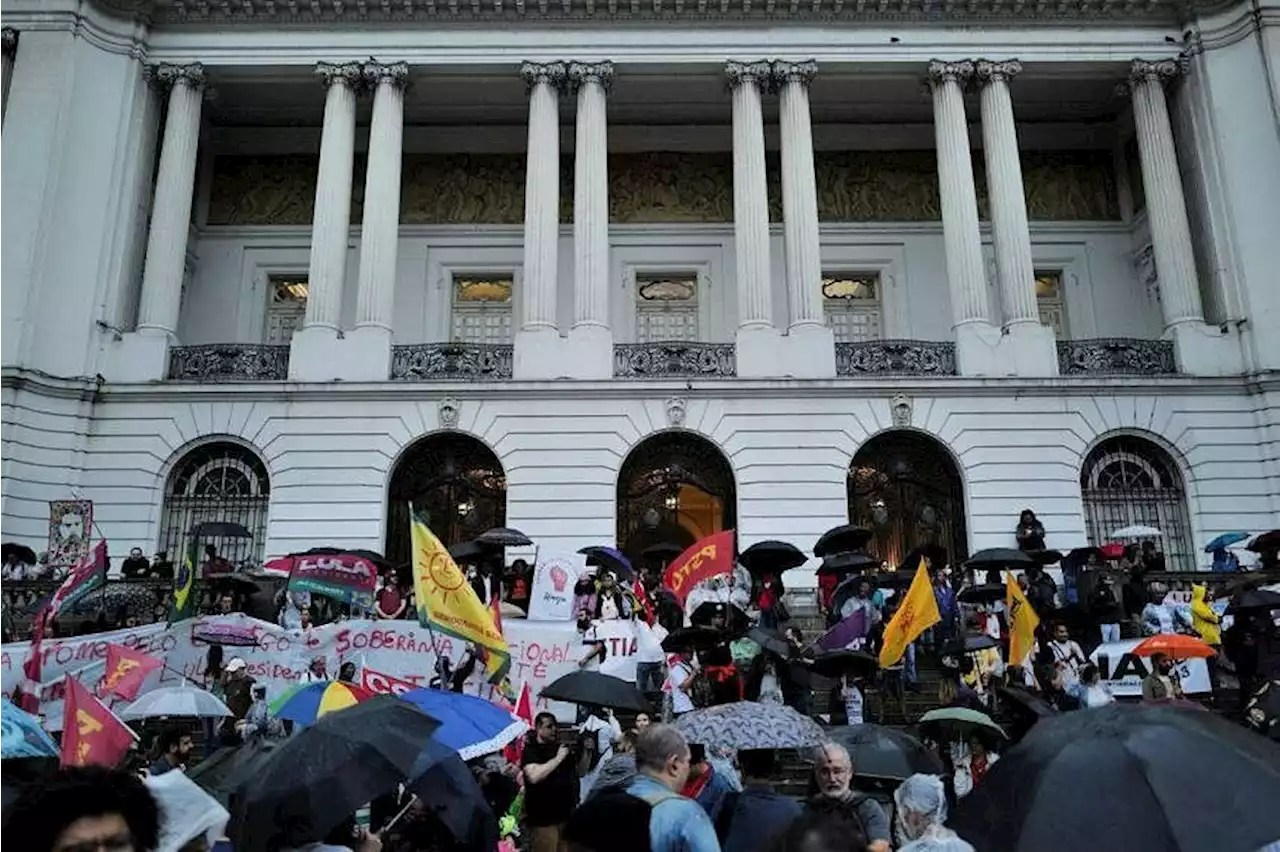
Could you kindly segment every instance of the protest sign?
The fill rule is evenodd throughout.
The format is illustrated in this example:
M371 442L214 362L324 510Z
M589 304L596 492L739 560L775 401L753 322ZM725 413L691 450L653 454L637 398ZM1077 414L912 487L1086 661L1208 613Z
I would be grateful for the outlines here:
M575 584L586 569L586 557L582 554L545 553L540 551L537 559L528 611L528 619L538 621L573 620L572 608Z
M1142 639L1132 639L1101 645L1092 652L1091 661L1098 666L1101 683L1116 697L1142 697L1141 681L1151 673L1150 658L1137 656L1131 653ZM1185 694L1207 693L1211 691L1207 665L1202 658L1179 662L1175 667Z

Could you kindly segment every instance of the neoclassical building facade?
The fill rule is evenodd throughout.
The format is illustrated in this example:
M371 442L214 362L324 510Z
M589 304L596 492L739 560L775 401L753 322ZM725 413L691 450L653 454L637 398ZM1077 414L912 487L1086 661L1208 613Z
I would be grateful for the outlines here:
M892 563L920 544L941 544L957 559L982 547L1011 545L1018 511L1033 508L1058 549L1108 541L1115 528L1155 525L1172 568L1203 567L1203 543L1220 532L1280 527L1280 6L1274 2L843 2L454 2L14 0L4 8L2 332L4 537L43 549L51 500L86 499L113 552L181 550L202 520L237 521L251 536L215 542L236 560L256 561L326 543L405 555L408 504L418 505L450 542L505 524L556 550L614 542L629 552L735 527L742 545L776 537L809 549L822 530L850 520L872 527L878 552Z

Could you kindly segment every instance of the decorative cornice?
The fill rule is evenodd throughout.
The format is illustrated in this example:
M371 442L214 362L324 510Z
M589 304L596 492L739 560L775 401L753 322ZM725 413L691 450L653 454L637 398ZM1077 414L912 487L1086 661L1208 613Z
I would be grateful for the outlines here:
M407 62L383 63L371 59L362 65L361 69L364 82L371 89L376 89L381 83L388 83L399 89L403 89L407 83L409 66Z
M559 61L540 63L525 61L520 68L520 74L530 91L540 84L547 84L557 91L563 91L566 85L568 72L566 63Z
M771 77L775 86L779 88L789 83L799 83L804 86L808 86L812 81L818 72L818 63L812 59L800 62L775 61L771 63Z
M745 62L730 60L725 67L725 74L731 89L744 84L753 84L763 89L770 84L772 77L772 66L768 61L762 60L751 62Z
M1006 83L1022 71L1022 63L1016 59L996 61L981 59L975 63L975 71L977 79L983 84L991 82L1001 82Z
M316 64L314 73L321 78L322 82L326 89L336 83L341 83L353 89L358 88L364 80L364 66L360 63L332 63L323 61Z
M145 71L146 77L154 86L163 91L168 90L180 82L184 83L190 88L197 91L202 90L205 84L204 70L201 63L193 63L181 65L163 63L146 66Z
M932 60L929 64L927 74L930 83L934 85L943 84L954 82L964 86L975 73L975 63L971 60L952 61Z
M579 87L588 83L595 83L601 85L607 93L611 88L614 72L613 62L607 61L592 63L575 62L569 63L567 71L568 80L573 87Z
M1179 76L1182 72L1182 61L1177 58L1170 58L1154 60L1135 59L1131 63L1128 80L1130 85L1146 82L1153 82L1161 86Z
M2 45L3 55L7 57L13 57L16 52L18 41L18 31L10 27L3 27L0 31L0 45Z

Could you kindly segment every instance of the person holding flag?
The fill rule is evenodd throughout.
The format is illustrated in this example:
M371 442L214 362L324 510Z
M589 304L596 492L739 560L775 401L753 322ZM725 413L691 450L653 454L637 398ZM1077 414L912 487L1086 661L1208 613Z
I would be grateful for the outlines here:
M919 564L916 574L897 611L885 627L879 657L880 667L887 668L894 665L902 658L908 645L916 639L927 629L940 621L941 617L923 557Z
M1009 650L1008 665L1022 667L1024 671L1031 671L1030 657L1035 647L1036 635L1040 620L1012 573L1006 573L1006 597L1005 602L1009 620Z

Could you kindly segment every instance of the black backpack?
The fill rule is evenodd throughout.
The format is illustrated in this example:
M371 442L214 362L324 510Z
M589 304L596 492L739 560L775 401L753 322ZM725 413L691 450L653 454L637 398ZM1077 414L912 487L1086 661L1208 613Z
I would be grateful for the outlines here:
M611 788L600 792L583 803L571 816L565 830L565 841L570 852L650 852L650 818L652 809L666 800L680 798L677 794L668 792L639 797L618 788Z

